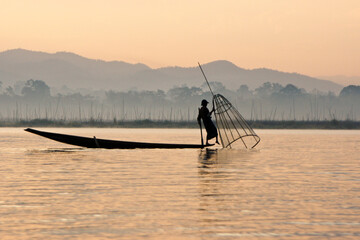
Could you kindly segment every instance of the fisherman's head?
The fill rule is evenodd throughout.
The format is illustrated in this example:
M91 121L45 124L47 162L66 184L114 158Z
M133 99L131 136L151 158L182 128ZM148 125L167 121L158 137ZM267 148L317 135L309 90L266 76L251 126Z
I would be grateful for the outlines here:
M202 106L206 107L208 103L208 101L204 99L203 99L201 103Z

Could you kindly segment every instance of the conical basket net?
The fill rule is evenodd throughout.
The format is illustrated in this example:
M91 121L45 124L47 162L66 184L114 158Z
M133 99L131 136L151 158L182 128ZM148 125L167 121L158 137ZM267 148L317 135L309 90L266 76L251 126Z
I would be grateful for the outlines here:
M218 129L221 142L223 148L232 148L232 144L240 142L247 148L252 148L256 146L260 142L260 138L249 125L242 116L237 110L225 97L220 94L216 94L214 97L214 102L216 122Z

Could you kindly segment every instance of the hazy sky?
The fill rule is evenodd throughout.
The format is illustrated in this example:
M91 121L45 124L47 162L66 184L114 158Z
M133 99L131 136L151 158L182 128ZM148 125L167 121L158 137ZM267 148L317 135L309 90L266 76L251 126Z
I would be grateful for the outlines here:
M47 52L68 51L90 58L109 60L119 60L133 63L142 62L154 68L166 66L196 66L198 61L204 63L220 59L228 60L243 68L258 68L263 67L292 72L297 72L313 76L326 75L337 75L360 76L360 0L190 0L167 1L160 0L0 0L0 51L16 48Z

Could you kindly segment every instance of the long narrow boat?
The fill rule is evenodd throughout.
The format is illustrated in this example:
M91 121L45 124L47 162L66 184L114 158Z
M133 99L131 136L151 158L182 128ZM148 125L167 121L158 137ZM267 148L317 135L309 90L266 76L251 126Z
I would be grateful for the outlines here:
M176 144L156 143L136 142L122 141L101 139L95 138L97 137L92 138L70 135L63 134L41 131L29 128L28 127L25 131L47 138L60 142L72 145L84 147L89 148L95 148L118 149L127 149L144 148L148 149L159 148L167 149L184 148L202 148L210 146L213 146L213 144L209 145L193 144Z

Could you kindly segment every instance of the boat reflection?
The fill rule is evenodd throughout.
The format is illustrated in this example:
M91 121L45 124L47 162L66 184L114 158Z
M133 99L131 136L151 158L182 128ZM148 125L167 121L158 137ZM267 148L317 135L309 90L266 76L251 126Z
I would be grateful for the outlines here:
M43 153L76 153L82 151L90 151L85 148L50 148L48 149L35 149L27 150L26 153L27 154L29 155Z

